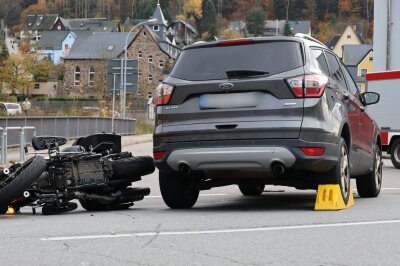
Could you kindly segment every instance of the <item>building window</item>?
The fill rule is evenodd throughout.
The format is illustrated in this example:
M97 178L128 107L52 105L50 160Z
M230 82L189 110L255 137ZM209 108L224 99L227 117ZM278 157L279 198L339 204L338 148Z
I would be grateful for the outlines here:
M65 44L64 48L65 50L69 50L69 45L67 44Z
M159 31L159 26L158 25L154 25L153 28L154 31Z
M153 58L150 54L148 57L148 63L152 63L153 62Z
M76 66L74 74L74 84L75 86L79 86L81 83L80 84L80 79L81 75L79 66Z
M152 75L149 75L148 78L148 83L152 83L153 82L153 78Z
M60 24L59 26L58 24L57 29L57 30L61 30L62 29Z
M142 52L140 50L138 53L138 58L142 58L143 56Z
M148 99L150 99L152 98L152 92L148 92L148 97L147 95Z
M146 36L147 34L147 32L145 30L143 33L143 36Z
M88 79L89 86L94 86L95 82L94 80L95 72L94 68L91 66L89 69L89 76L88 74L89 80Z
M373 61L373 57L369 57L369 61Z
M361 69L361 76L364 77L365 77L367 73L367 69Z
M34 88L35 89L40 89L40 84L39 83L35 83Z
M159 63L159 68L162 68L160 69L164 68L164 64L163 60L160 60Z
M347 35L347 39L351 39L351 35Z

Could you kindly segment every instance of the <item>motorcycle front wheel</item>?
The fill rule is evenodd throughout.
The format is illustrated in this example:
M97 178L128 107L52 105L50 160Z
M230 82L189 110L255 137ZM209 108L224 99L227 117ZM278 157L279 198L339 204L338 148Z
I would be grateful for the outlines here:
M39 178L41 174L45 171L46 167L46 161L42 156L37 156L29 159L22 164L17 164L11 167L9 171L3 170L3 174L0 178L0 214L6 213L8 206L13 200L24 192L33 182Z

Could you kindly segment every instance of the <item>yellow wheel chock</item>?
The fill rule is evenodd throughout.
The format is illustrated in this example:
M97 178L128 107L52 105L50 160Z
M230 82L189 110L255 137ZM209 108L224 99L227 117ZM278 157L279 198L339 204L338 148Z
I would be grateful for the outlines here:
M318 187L316 200L315 205L315 210L340 210L348 208L354 205L354 199L351 185L350 187L350 192L349 199L347 204L344 203L341 192L340 186L337 184L333 185L319 185Z

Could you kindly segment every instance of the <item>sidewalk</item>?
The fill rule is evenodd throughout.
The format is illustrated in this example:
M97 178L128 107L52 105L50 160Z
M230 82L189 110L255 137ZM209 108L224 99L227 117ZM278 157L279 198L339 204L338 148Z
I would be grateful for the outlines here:
M152 134L146 134L144 135L136 135L122 136L122 147L125 147L131 145L149 142L152 142ZM19 148L10 148L9 150L8 148L7 160L8 162L13 161L11 162L16 162L20 161L20 152ZM70 145L75 141L73 140L69 140L66 145L64 145L60 147L61 149ZM30 146L28 146L28 150L29 152L33 152L33 148ZM26 160L34 155L26 155Z

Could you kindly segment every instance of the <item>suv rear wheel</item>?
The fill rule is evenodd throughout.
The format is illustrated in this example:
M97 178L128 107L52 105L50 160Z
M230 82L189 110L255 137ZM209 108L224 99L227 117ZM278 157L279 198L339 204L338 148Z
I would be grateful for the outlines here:
M239 189L244 196L259 196L264 192L265 184L262 183L258 181L254 181L250 180L246 182L244 181L239 183L238 185Z
M373 170L370 174L363 176L359 176L356 181L357 183L357 188L358 194L362 197L377 197L380 193L382 181L382 161L381 152L378 146L375 146L374 151L374 163Z
M350 188L350 173L349 162L348 149L346 141L342 138L341 138L338 151L338 161L336 165L328 172L328 179L323 183L330 184L338 184L340 187L342 197L345 204L347 204L349 200L351 191Z
M199 195L199 187L195 177L191 175L183 176L178 173L172 174L168 174L160 171L159 176L159 181L160 189L163 199L167 206L173 209L185 209L193 207L197 200Z
M400 138L398 139L396 139L393 144L392 143L390 154L391 152L391 160L393 164L396 168L400 169Z

